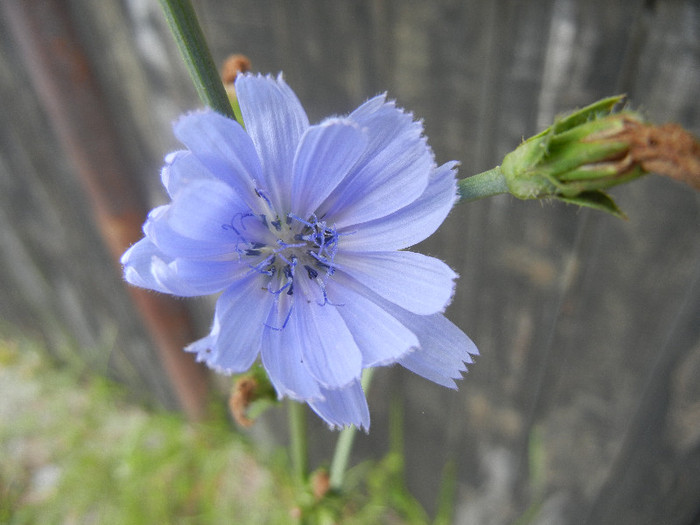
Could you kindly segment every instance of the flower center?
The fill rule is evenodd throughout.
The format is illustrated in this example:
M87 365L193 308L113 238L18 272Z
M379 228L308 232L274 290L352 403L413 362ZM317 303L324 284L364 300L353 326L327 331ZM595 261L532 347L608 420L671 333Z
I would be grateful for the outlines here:
M278 215L272 221L264 214L260 218L275 238L275 242L271 244L251 243L249 248L245 250L245 255L257 259L256 264L250 264L251 268L269 277L267 288L270 293L277 294L284 292L288 295L294 295L294 280L301 274L314 281L321 289L324 305L328 302L325 290L326 281L334 273L334 260L338 245L338 232L314 215L307 220L290 214L282 220Z
M285 327L290 316L295 294L301 293L299 289L299 279L312 280L313 287L304 286L303 290L311 290L312 297L305 297L307 301L315 300L322 306L330 303L326 290L328 281L335 271L334 261L338 247L339 234L334 227L314 215L307 218L299 217L291 213L281 217L273 212L271 206L267 206L265 212L258 215L251 213L235 215L229 224L222 225L225 229L233 231L237 237L236 250L240 262L248 265L251 272L258 272L266 281L264 289L274 295L279 310L284 310L284 314L278 317L277 323L267 325L272 328L281 329Z

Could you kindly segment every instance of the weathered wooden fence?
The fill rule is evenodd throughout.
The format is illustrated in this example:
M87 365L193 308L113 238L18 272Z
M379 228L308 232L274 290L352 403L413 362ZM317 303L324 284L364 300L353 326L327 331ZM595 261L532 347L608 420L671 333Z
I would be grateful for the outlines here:
M418 249L444 259L462 275L448 316L474 338L482 353L455 394L397 368L379 372L370 393L373 433L359 440L357 455L380 455L386 449L387 417L391 397L403 398L409 488L432 510L445 462L454 461L458 468L457 524L509 524L530 510L532 523L690 525L700 520L700 197L675 182L652 176L613 192L630 221L556 204L523 203L504 196L457 207L438 233ZM155 349L175 342L150 338L115 265L115 240L104 236L125 195L99 192L84 174L85 163L108 183L132 189L134 201L147 206L163 201L157 174L164 154L178 147L169 124L180 113L199 105L155 0L125 0L121 2L5 0L0 11L0 312L4 330L42 334L60 359L78 359L127 383L141 397L172 407L183 404L182 381L174 387L164 370L174 370ZM621 91L657 122L673 120L700 134L700 2L689 0L564 0L322 1L200 0L195 5L217 62L234 52L246 53L260 72L283 72L314 120L348 110L382 90L422 119L440 162L458 158L464 176L495 166L520 140L547 125L557 113ZM67 49L82 53L73 88L91 85L97 107L84 114L69 82L49 97L41 83L61 75ZM74 39L50 38L43 59L29 52L43 33L57 28L41 15L48 4L58 8ZM212 306L208 301L176 302L193 312L195 338L206 333ZM84 132L76 145L67 140L64 125L80 126L89 120L109 138ZM332 435L320 431L315 447L323 458L332 448ZM107 140L118 157L94 153Z

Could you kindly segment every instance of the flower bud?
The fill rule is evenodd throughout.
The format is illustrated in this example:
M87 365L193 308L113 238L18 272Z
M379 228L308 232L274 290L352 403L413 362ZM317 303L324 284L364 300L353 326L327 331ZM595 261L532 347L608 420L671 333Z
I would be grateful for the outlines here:
M557 120L553 125L527 140L504 158L501 169L510 193L521 199L530 199L554 197L567 202L603 210L618 216L624 216L613 201L603 190L634 179L647 173L630 153L629 129L644 124L640 113L628 110L613 113L613 107L623 100L623 95L604 99Z

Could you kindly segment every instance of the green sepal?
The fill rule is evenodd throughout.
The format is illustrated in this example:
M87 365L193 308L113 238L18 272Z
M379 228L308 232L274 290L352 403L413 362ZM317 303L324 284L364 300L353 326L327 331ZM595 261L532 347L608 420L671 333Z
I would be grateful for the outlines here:
M590 208L609 213L620 219L627 219L627 217L608 194L602 191L597 190L583 192L573 197L556 197L560 200L567 203Z
M625 95L616 95L595 102L587 106L558 119L552 127L557 135L568 130L597 118L610 114L616 105L625 100Z
M261 398L251 402L246 411L247 417L253 420L257 419L264 413L268 410L279 405L280 403L278 399Z
M242 115L241 108L234 90L230 89L232 90L227 90L227 95L236 121L245 129L245 126Z
M579 177L572 182L564 181L562 192L562 196L571 196L576 193L606 189L628 182L640 177L646 173L642 168L638 167L632 168L623 175L619 175L614 166L602 164L594 168L587 169L583 167L578 171ZM594 172L593 176L590 172Z

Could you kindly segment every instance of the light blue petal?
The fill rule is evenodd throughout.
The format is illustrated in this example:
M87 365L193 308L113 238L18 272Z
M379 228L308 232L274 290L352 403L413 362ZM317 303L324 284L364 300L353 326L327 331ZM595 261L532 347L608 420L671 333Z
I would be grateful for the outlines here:
M450 162L434 170L427 188L417 200L388 216L361 224L349 226L341 233L342 249L350 251L389 251L407 248L425 239L437 230L451 209L456 199L456 182L454 170L456 162Z
M225 291L217 301L214 326L209 337L191 347L191 351L196 351L199 359L205 361L209 367L219 372L229 374L242 372L248 370L260 352L265 322L273 305L272 295L260 289L260 276L256 274L238 281Z
M174 259L165 254L146 237L132 246L122 257L121 261L124 266L124 277L130 284L161 292L181 296L194 296L205 295L221 291L232 283L251 272L250 267L231 261L219 261Z
M362 104L348 116L358 122L368 122L378 111L382 110L384 106L390 105L393 106L393 102L387 103L386 98L388 93L384 92L369 99Z
M268 319L267 326L263 334L262 362L280 398L286 396L293 399L305 401L323 398L317 381L310 373L304 362L301 350L302 344L298 331L298 323L289 317L291 305L291 298L285 294L281 294L278 305L273 309L273 316Z
M296 151L303 134L309 126L308 118L299 100L280 75L275 79L270 76L238 75L235 86L246 130L250 136L261 160L264 182L263 186L277 211L283 214L290 211L291 183L293 162Z
M214 319L212 328L209 334L203 338L197 340L185 347L184 351L195 353L197 362L203 362L207 363L213 353L220 330L220 325L216 316Z
M234 261L223 261L176 259L169 262L153 258L151 271L160 286L171 294L186 297L214 294L222 291L241 278L251 273L250 269L247 265L238 263ZM256 271L252 273L259 275Z
M410 353L400 359L399 363L406 368L438 384L451 388L457 388L454 379L461 379L462 373L466 371L465 363L472 363L471 355L479 355L477 348L468 336L441 314L436 314L429 316L416 316L406 312L404 316L404 322L410 322L420 341L420 349Z
M165 158L165 164L161 171L161 181L169 196L172 198L178 193L181 188L185 187L194 180L214 180L213 175L196 158L190 151L182 150L170 153Z
M366 398L358 379L343 389L322 389L323 401L310 401L309 406L334 429L352 425L369 432L370 422L370 416Z
M193 283L187 280L182 279L178 272L175 260L168 262L154 258L151 267L151 271L159 286L163 289L174 295L185 297L190 297L210 294L221 290L221 287L201 286L197 283Z
M251 232L270 231L266 228L257 228L262 225L260 220L249 212L247 207L230 186L216 180L208 181L193 181L180 191L169 207L166 219L169 226L176 232L190 239L234 245L242 240L256 241L261 239L251 238Z
M269 241L269 230L263 227L260 220L248 212L231 187L215 179L193 181L179 189L178 193L171 204L154 209L150 214L144 228L146 235L165 253L173 257L184 257L198 259L213 258L230 260L239 258L239 254L246 246L246 242L259 241Z
M426 315L443 311L451 300L454 289L454 279L458 276L446 264L435 258L412 252L399 251L399 252L338 253L335 258L335 266L359 282L375 291L380 296L414 313Z
M256 209L260 202L255 193L256 183L262 176L260 163L254 146L249 136L238 123L211 110L206 110L188 114L180 118L174 125L174 133L181 142L186 145L199 162L215 177L227 183L251 209Z
M433 154L422 134L422 124L414 121L412 116L396 108L393 103L378 103L379 99L374 99L359 108L348 117L358 123L368 133L369 145L363 158L330 196L319 210L319 214L327 216L328 220L340 228L384 217L408 205L420 197L425 190L434 166Z
M460 379L466 370L466 365L473 362L472 356L479 355L478 349L465 333L441 314L425 315L419 315L408 311L382 298L369 288L358 283L356 289L371 300L376 303L405 326L409 326L416 335L419 341L420 347L399 358L398 363L417 374L446 387L457 388L453 379Z
M367 146L367 137L356 123L345 119L330 119L319 125L310 127L302 137L294 163L291 202L291 211L303 219L308 219L357 162Z
M355 379L360 377L362 368L362 355L351 333L337 309L342 307L328 303L321 305L314 298L317 292L310 287L317 287L317 282L302 278L295 280L295 297L293 318L296 322L301 345L301 353L305 364L309 371L319 382L322 386L329 388L338 388L346 386Z
M152 272L153 260L161 260L165 264L171 262L172 258L165 256L149 239L145 238L130 247L122 256L120 261L123 266L124 276L125 280L133 285L148 289L165 293L172 293L169 289L165 288L155 277Z
M363 288L354 281L338 271L334 276L332 284L335 297L342 297L343 304L336 308L339 313L352 333L356 343L361 350L363 359L362 367L366 368L391 364L420 345L418 339L411 330L366 296L363 292Z
M172 259L177 258L186 258L204 260L223 260L234 261L240 258L236 252L236 243L230 241L225 244L196 240L184 236L176 232L170 227L165 219L161 220L150 218L144 225L145 236L150 240L165 254Z

